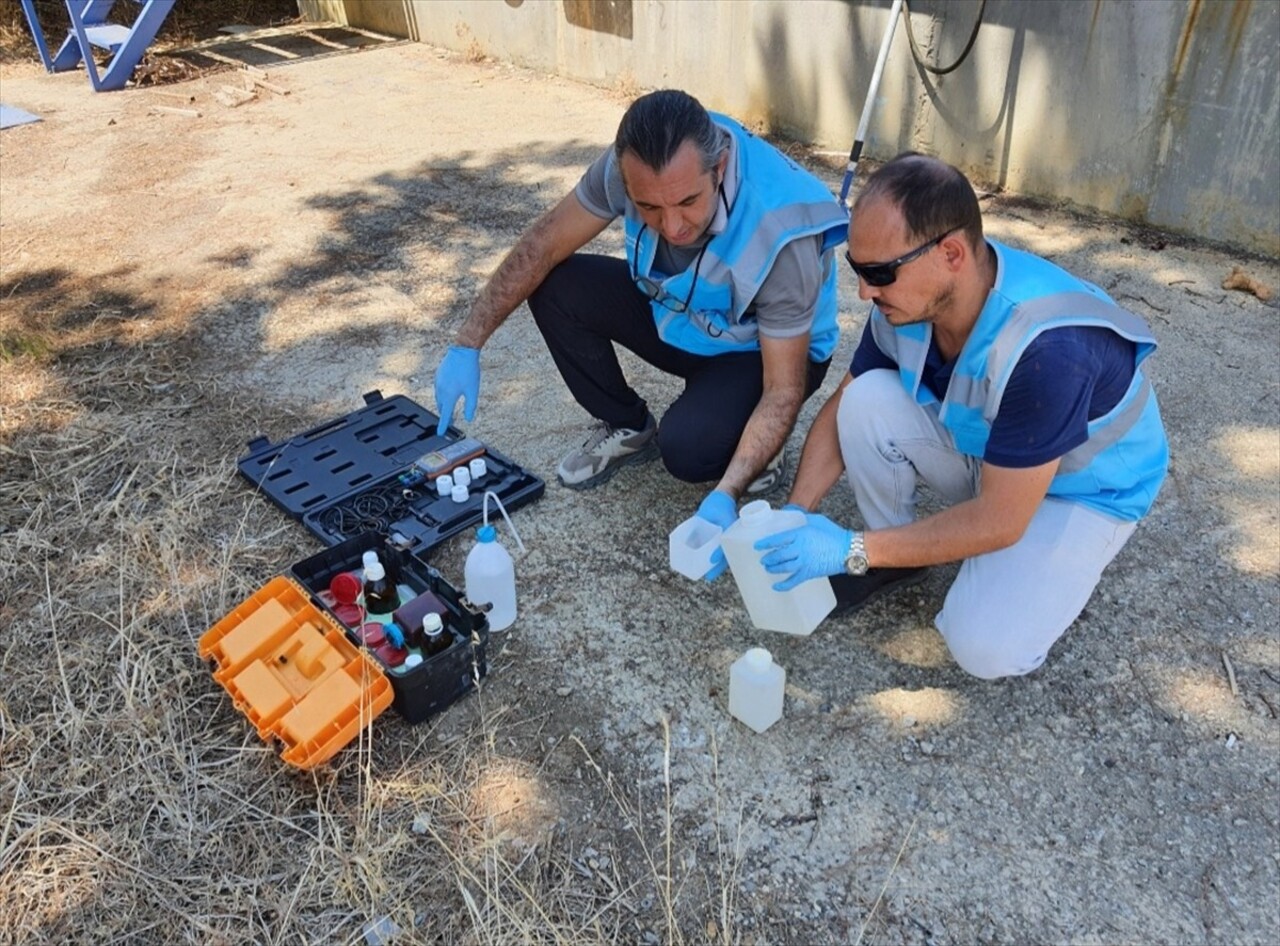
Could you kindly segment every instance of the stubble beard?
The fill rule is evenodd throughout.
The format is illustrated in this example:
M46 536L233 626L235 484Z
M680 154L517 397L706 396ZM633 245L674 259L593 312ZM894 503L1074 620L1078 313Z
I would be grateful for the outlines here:
M898 327L914 324L935 322L952 308L955 300L955 286L953 282L942 289L915 315L911 315L896 307L891 307L895 317L891 319L887 316L885 317L893 326Z

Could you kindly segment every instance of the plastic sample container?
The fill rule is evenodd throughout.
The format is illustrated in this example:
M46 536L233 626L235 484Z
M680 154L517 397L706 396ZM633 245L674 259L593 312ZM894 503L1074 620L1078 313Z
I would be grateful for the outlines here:
M669 560L671 568L685 577L695 580L701 579L711 569L711 559L715 551L721 547L722 528L696 515L684 521L671 532L669 538Z
M761 563L763 553L753 547L759 539L805 524L805 515L797 510L774 510L762 499L743 506L737 519L722 535L721 546L753 625L757 628L807 637L835 607L836 599L829 581L824 578L809 580L786 592L775 591L772 586L782 579L769 573Z
M730 714L758 733L763 733L782 716L786 671L774 662L768 650L761 648L752 648L732 664L730 669L729 706Z

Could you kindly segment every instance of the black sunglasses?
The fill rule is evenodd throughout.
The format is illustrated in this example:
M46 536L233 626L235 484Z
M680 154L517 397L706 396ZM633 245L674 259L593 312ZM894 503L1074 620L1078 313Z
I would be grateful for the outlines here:
M642 293L651 300L677 314L687 312L696 287L701 263L710 241L702 246L696 259L693 277L689 290L683 301L669 294L661 283L646 275L639 275L636 267L639 254L640 239L647 228L647 223L641 227L635 239L631 261L631 278Z
M846 260L857 276L869 285L876 287L882 287L890 285L896 281L898 268L921 256L938 244L958 228L952 228L902 256L889 262L864 264L855 262L846 249L845 256Z

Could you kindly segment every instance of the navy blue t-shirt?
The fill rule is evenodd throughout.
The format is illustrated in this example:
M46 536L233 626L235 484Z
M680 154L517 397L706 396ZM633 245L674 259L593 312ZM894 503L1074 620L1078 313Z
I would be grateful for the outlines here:
M1087 439L1087 423L1115 408L1133 379L1135 344L1107 328L1092 326L1065 326L1041 332L1026 348L1009 378L982 460L1005 468L1026 468L1041 465L1064 455ZM882 367L897 371L897 365L874 343L869 320L849 368L853 376ZM921 381L940 401L944 398L956 360L945 361L932 339Z

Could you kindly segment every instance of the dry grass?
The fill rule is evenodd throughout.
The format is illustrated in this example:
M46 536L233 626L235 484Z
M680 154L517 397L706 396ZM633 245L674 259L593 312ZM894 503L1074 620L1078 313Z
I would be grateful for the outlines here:
M0 943L128 942L189 943L363 942L366 925L384 920L399 930L395 943L528 944L741 942L734 920L741 838L718 839L707 879L684 865L671 805L670 739L664 722L665 797L645 799L627 778L602 769L577 738L559 743L559 754L587 772L583 790L602 798L601 835L632 840L600 853L562 811L538 741L507 749L529 721L491 704L487 686L447 713L448 739L438 720L410 728L389 713L376 723L377 739L363 738L312 774L292 771L256 738L196 657L197 638L233 606L314 548L314 540L245 486L233 465L248 432L302 430L310 419L265 415L201 363L201 340L159 312L144 332L126 303L73 292L45 300L36 281L0 288L0 680Z

